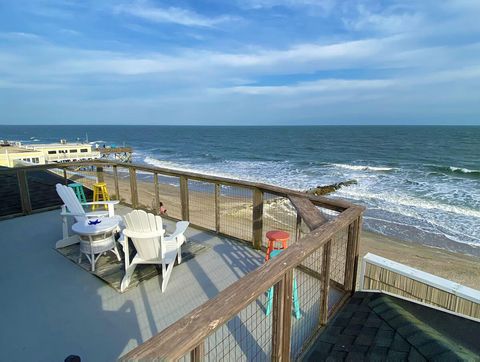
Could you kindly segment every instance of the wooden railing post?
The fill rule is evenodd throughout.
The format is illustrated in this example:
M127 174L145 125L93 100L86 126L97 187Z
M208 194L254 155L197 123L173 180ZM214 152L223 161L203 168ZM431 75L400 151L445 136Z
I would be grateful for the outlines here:
M253 194L253 207L252 220L253 224L252 231L252 237L253 245L255 249L260 249L262 244L263 232L263 192L259 189L255 187Z
M68 181L67 170L66 168L63 168L63 173L64 185L68 185Z
M322 279L321 282L322 284L320 306L320 325L326 325L328 320L328 302L330 279L331 252L331 246L332 240L329 240L324 246L322 260L322 268L321 275Z
M32 209L30 197L26 172L22 170L18 171L17 172L17 177L20 196L22 209L23 214L27 215L31 213Z
M189 199L188 182L188 178L184 176L180 176L180 194L181 204L182 220L188 221L189 219Z
M352 290L355 291L356 289L357 278L358 270L359 259L360 241L361 239L362 221L363 218L361 214L356 221L355 228L355 238L354 259L353 265L352 280Z
M132 167L129 167L130 184L131 194L131 203L133 208L137 208L138 206L138 193L137 186L136 173L136 169Z
M274 287L272 307L272 361L290 361L291 336L291 322L293 295L293 269L289 269L283 276L283 277Z
M356 266L358 250L360 221L359 218L349 225L348 232L348 237L346 255L345 271L344 286L345 291L350 292L355 291L356 275Z
M272 306L272 352L271 361L281 361L282 357L283 350L282 345L283 340L282 336L283 330L283 326L284 318L283 320L284 310L284 297L283 299L285 284L285 280L283 277L274 287L273 299Z
M283 322L282 349L282 361L290 361L291 337L291 319L292 315L293 293L293 269L289 269L286 273L284 277L284 292L283 299L284 297Z
M299 242L297 241L300 240L301 236L301 228L302 218L299 212L297 212L296 222L295 237L295 242Z
M114 165L113 168L114 179L115 191L116 199L120 201L121 200L120 193L118 178L118 169L116 165Z
M155 201L155 205L154 209L155 209L157 213L160 213L160 203L159 190L159 186L158 173L154 173L154 185Z
M221 186L219 183L215 183L215 228L216 232L220 232L220 202L221 190Z
M96 172L97 182L104 182L103 166L96 166Z
M200 362L204 361L204 356L205 352L204 347L204 342L202 342L193 349L190 354L190 361L193 362Z

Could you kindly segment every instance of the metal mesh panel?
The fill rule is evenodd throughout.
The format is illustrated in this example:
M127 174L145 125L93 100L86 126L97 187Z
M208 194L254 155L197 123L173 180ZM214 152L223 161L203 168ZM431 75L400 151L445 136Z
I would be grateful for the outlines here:
M188 180L189 200L189 218L192 223L209 229L215 230L215 184L200 181Z
M282 197L267 193L264 193L263 212L263 234L271 230L282 230L290 233L290 237L289 244L295 241L296 226L297 220L297 212L293 205L288 198ZM264 246L267 246L267 241L265 237L263 241Z
M180 181L179 177L159 175L158 174L159 190L159 196L160 202L162 202L167 210L167 215L173 218L177 219L181 219L181 210L180 187Z
M93 191L93 186L97 181L97 174L95 166L71 166L66 168L68 180L72 182L81 183L83 187ZM61 177L63 177L63 171L59 169L56 169Z
M130 205L132 204L131 192L130 183L130 178L129 171L127 168L117 167L118 180L119 186L119 199L120 201ZM113 187L112 191L112 193L114 189Z
M348 228L345 228L337 233L333 239L331 245L331 262L330 275L331 279L343 285L345 280L346 253L347 249L348 237Z
M220 209L220 231L226 234L243 240L250 241L252 240L252 223L253 203L252 198L254 193L250 189L233 186L229 186L221 185L219 205Z
M107 166L103 166L103 177L105 184L106 182L108 192L111 200L118 200L118 196L116 194L114 177L113 172L113 167L111 166L105 165Z
M271 357L272 333L272 313L266 316L267 298L267 293L266 291L228 322L220 327L205 340L205 360L210 361L269 361Z
M301 314L301 318L298 319L292 315L291 344L291 355L293 361L300 355L305 344L314 336L320 325L320 309L322 287L321 280L317 277L313 276L316 271L320 271L322 267L322 261L323 247L317 250L303 261L299 267L295 269L294 276L297 286L297 293Z
M178 359L178 362L190 362L191 360L191 358L190 353L187 354Z
M155 199L155 187L153 179L154 179L153 173L149 172L141 171L137 171L136 174L137 182L138 204L139 207L152 211L156 210Z

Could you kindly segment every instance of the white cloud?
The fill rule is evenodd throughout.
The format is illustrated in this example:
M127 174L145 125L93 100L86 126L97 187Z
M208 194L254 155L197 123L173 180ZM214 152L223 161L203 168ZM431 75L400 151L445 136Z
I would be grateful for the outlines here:
M252 95L288 95L286 96L308 93L339 92L347 90L357 90L380 89L394 85L395 81L387 79L375 80L355 80L333 79L324 79L320 80L307 82L302 82L292 85L270 86L239 86L212 90L224 93L234 93Z
M297 8L306 7L317 8L327 13L333 9L337 2L336 0L239 0L238 3L241 7L254 9L271 8L278 6L286 7L291 8Z
M406 32L411 32L424 22L422 14L412 9L400 8L394 6L375 11L363 5L358 5L356 8L356 15L347 18L343 18L344 23L348 28L356 31L363 30L375 31L377 32L391 34Z
M119 5L115 7L115 12L121 14L126 14L153 22L162 23L172 23L186 26L203 27L212 27L221 23L236 20L237 18L225 15L216 17L207 17L187 9L176 7L157 7L145 1L136 1L132 3Z

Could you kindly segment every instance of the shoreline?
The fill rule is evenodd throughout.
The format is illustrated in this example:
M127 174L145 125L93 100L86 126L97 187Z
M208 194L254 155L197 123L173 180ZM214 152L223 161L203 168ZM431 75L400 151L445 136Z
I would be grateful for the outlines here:
M443 249L438 247L427 246L413 241L407 241L369 231L363 229L361 234L360 249L360 258L369 252L384 257L420 270L458 283L478 290L480 284L480 257Z

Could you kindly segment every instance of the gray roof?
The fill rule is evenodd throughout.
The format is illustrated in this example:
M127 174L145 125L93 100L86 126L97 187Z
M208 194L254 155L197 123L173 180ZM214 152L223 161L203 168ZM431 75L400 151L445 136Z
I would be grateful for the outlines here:
M480 360L480 344L478 343L480 334L480 323L411 302L380 293L357 292L320 334L316 342L307 354L305 359L309 361L341 361L345 360L358 361L365 360L394 361L424 361L428 360L443 361Z
M27 177L31 203L33 210L57 206L62 204L61 200L56 193L55 184L60 183L64 183L64 178L51 172L39 170L27 171ZM10 173L6 174L0 174L0 217L23 212L22 211L20 199L20 195L16 173ZM87 199L91 199L93 195L91 190L84 188ZM0 167L0 169L5 169L5 167ZM69 181L71 184L73 181Z

